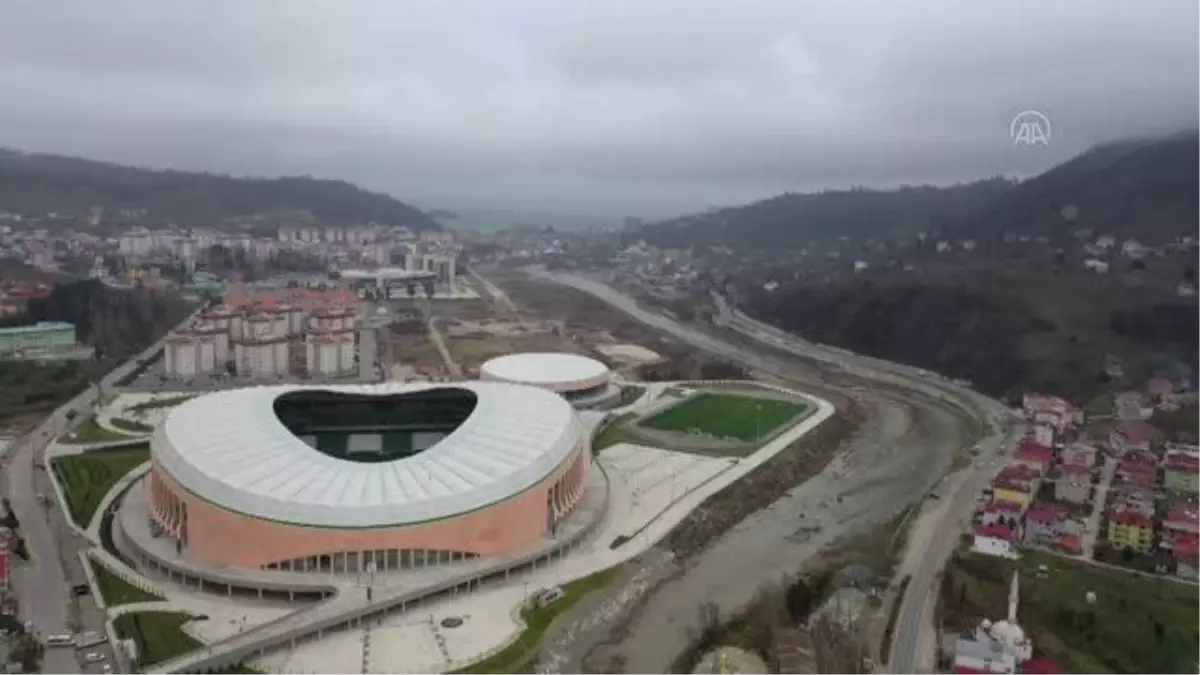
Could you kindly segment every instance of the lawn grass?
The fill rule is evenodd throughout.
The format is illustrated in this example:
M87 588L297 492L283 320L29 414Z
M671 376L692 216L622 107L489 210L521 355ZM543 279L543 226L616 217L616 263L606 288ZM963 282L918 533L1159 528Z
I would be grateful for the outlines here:
M957 553L945 573L940 604L947 631L964 628L983 617L997 619L1005 616L1012 570L1020 570L1020 596L1018 618L1027 635L1032 636L1035 652L1051 657L1064 672L1152 672L1197 673L1197 644L1200 639L1200 620L1197 615L1197 594L1196 587L1132 574L1038 552L1027 552L1016 562L974 554ZM1088 591L1096 593L1095 605L1086 601ZM1048 572L1039 574L1038 566L1045 565Z
M694 431L718 438L731 438L745 442L754 442L769 436L789 421L812 412L812 406L798 402L725 393L703 392L691 396L683 401L640 421L639 426L650 429L683 433Z
M560 614L570 609L589 593L606 585L616 576L617 568L610 568L568 583L562 586L565 596L546 607L530 607L522 610L522 618L526 626L519 637L512 644L488 658L455 672L475 674L525 673L530 671L531 662L536 655L541 639L553 620Z
M123 639L133 639L137 645L139 666L143 667L163 662L201 647L201 643L184 633L182 629L182 625L197 618L191 615L177 612L136 612L118 616L114 621L114 627L118 636Z
M100 426L94 416L88 418L74 431L67 435L62 439L64 443L77 444L104 443L109 442L131 440L131 435L116 432Z
M149 445L137 448L99 451L52 459L53 472L63 489L71 516L77 525L83 528L87 528L103 498L117 481L132 470L150 458Z
M161 601L163 598L143 590L125 581L102 565L89 560L97 582L101 596L107 606L112 607L140 602Z
M184 623L199 619L199 617L172 611L135 611L130 614L123 614L113 619L113 627L121 639L131 639L138 644L138 664L141 669L205 646L184 632ZM263 675L259 671L244 665L234 665L220 671L221 675Z

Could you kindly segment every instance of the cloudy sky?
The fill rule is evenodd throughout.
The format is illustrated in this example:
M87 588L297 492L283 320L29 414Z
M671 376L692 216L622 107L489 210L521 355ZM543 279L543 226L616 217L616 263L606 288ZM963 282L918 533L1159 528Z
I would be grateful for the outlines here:
M940 182L1036 171L1102 140L1197 125L1199 4L1192 0L985 0L977 2L904 0L520 0L250 1L4 0L0 8L0 145L154 166L260 174L307 174L348 179L423 206L659 215L818 187ZM1014 146L1009 137L1012 116L1027 108L1043 112L1053 123L1048 147Z

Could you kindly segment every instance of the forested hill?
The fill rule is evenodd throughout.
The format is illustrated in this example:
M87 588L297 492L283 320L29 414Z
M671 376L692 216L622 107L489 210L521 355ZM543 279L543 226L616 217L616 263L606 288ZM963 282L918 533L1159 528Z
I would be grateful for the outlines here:
M378 222L421 230L440 230L440 225L420 210L388 195L366 191L348 182L305 177L243 178L207 173L151 170L64 156L24 153L0 149L0 210L32 214L55 212L82 213L94 205L112 209L146 209L153 218L182 222L215 222L226 218L276 211L307 211L319 219L337 222Z
M743 307L751 314L811 339L894 361L918 365L954 377L970 379L981 390L992 395L1019 398L1022 391L1052 391L1084 403L1109 387L1104 367L1110 354L1124 360L1127 386L1140 386L1152 373L1181 366L1197 373L1196 335L1200 327L1200 313L1194 298L1165 297L1145 287L1127 287L1118 279L1102 279L1053 271L982 270L955 273L939 279L842 279L820 284L797 284L773 293L760 290L750 293Z
M97 358L125 358L140 352L183 320L193 308L175 292L150 289L113 289L93 279L56 285L47 297L29 301L27 316L9 318L14 323L26 323L30 321L65 321L75 325L78 341L95 347Z
M1009 180L997 178L949 187L908 187L895 190L856 189L805 194L789 193L740 207L730 207L646 225L638 235L650 244L665 248L685 248L692 244L724 244L740 250L792 250L834 241L843 236L855 242L870 238L904 237L952 226L1007 192L1014 184Z
M910 237L919 232L985 240L1009 233L1065 238L1085 228L1122 239L1131 236L1147 243L1168 241L1180 236L1196 234L1198 187L1200 183L1200 136L1195 130L1169 136L1128 140L1097 146L1038 176L1018 182L999 178L948 187L913 187L890 191L861 189L805 194L787 194L743 206L725 208L646 225L634 235L656 246L671 248L720 243L742 250L791 250L832 242L843 237L851 241Z
M1200 177L1200 133L1192 131L1164 137L1127 140L1098 146L1034 178L1016 184L1002 197L956 226L958 232L978 238L990 238L1006 231L1064 239L1076 230L1087 229L1121 238L1132 237L1144 242L1162 243L1184 235L1196 236Z

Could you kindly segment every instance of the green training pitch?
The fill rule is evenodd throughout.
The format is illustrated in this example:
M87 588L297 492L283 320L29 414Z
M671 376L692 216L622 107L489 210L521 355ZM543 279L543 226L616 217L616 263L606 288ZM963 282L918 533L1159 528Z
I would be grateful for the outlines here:
M682 402L638 422L641 427L655 430L685 433L695 430L700 433L719 438L734 438L747 443L768 437L788 422L805 417L813 411L812 406L802 402L739 395L735 394L706 392L693 395Z

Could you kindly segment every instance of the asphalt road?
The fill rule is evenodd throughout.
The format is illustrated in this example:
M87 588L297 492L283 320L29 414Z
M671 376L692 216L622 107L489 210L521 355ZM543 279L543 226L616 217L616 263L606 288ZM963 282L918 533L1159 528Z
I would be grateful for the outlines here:
M936 666L931 649L935 649L938 639L933 619L933 611L938 593L941 572L954 549L960 534L967 530L979 495L990 482L994 471L986 466L969 469L967 477L958 483L956 491L941 498L950 501L941 522L934 526L932 538L917 570L913 573L898 611L888 671L898 673L929 672ZM991 437L982 442L980 456L989 457L1001 453L1009 453L1019 440L1020 428L1013 425L1007 436Z
M817 395L852 396L868 418L821 474L727 532L653 593L635 617L623 617L615 623L630 622L617 639L594 627L588 631L574 631L572 644L556 643L551 659L567 672L580 669L582 657L604 642L602 649L620 658L629 672L663 672L696 632L700 601L713 602L726 612L743 607L761 584L795 572L805 560L841 536L884 521L935 486L957 452L973 442L972 433L996 408L980 397L918 374L918 370L812 344L724 309L721 322L744 337L738 341L676 321L638 305L635 300L606 285L583 277L534 270L534 275L588 292L636 319L693 346L744 364L768 377ZM941 569L942 545L954 543L954 535L933 543L925 571ZM925 606L908 610L920 618ZM920 628L919 619L910 628Z
M134 369L140 359L148 358L162 347L160 341L106 375L94 386L90 387L57 409L32 431L15 441L2 460L4 476L2 488L20 522L19 532L25 539L31 560L15 566L12 573L13 590L18 601L20 618L31 623L34 631L44 639L47 635L84 630L102 631L104 616L90 596L72 597L71 585L87 582L77 553L92 545L66 523L55 495L47 468L42 467L46 446L56 437L71 430L88 418L102 391L107 391ZM81 659L84 651L99 651L113 664L110 644L78 652L69 648L46 648L43 666L45 673L74 673L98 670L97 664L84 664ZM49 508L39 504L39 494L49 498ZM68 411L75 411L75 417L68 419Z

